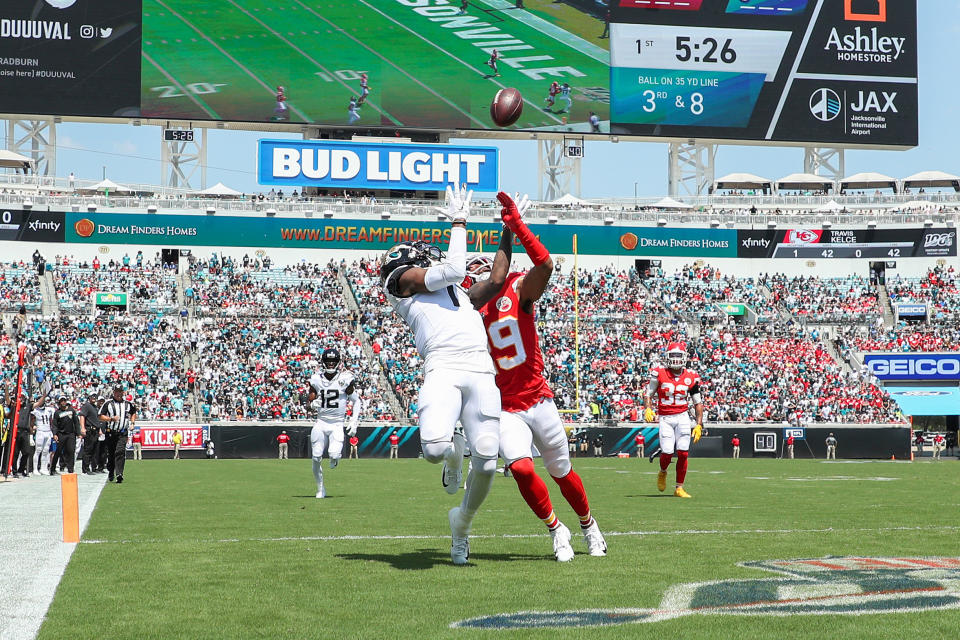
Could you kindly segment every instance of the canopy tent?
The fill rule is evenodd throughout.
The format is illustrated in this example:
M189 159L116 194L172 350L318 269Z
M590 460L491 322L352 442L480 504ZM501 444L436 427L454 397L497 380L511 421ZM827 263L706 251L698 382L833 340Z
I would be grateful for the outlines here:
M662 209L690 209L692 206L669 197L664 197L664 198L652 204L651 207Z
M897 190L897 182L894 178L878 173L868 172L853 175L840 181L839 185L842 192L851 189L874 189L891 188L896 194Z
M576 197L568 193L555 200L550 202L551 205L576 205L589 206L594 204L590 202Z
M886 386L885 390L889 392L892 399L896 401L905 415L916 416L927 416L960 415L960 390L956 387L924 387Z
M820 190L829 191L834 188L834 180L825 177L807 173L796 173L783 177L775 182L777 190Z
M720 189L744 189L751 190L760 189L766 192L772 190L773 184L771 180L747 173L733 173L715 180L713 190L715 192Z
M923 171L908 177L903 180L903 184L904 188L920 188L949 187L954 189L955 191L960 192L960 177L940 171Z
M91 186L80 189L78 191L91 193L96 192L123 193L131 193L134 191L126 187L116 183L108 179L104 179L104 180Z
M844 207L838 203L834 200L831 200L826 203L816 208L816 212L839 212L844 210Z
M225 185L221 182L218 182L217 184L201 191L192 192L192 195L208 196L215 197L240 197L244 195L242 193Z
M34 166L34 160L28 157L9 150L0 150L0 167L20 169L24 167L25 163L30 166Z

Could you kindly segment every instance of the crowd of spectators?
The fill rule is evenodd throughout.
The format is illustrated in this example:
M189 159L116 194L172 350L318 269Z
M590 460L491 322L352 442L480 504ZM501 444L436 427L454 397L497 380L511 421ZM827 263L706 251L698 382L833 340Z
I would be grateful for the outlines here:
M23 262L0 264L0 312L18 312L22 309L29 312L37 312L41 309L40 285L37 269Z
M779 314L773 304L764 294L759 282L753 278L741 278L723 275L713 266L685 266L673 275L647 280L647 285L652 293L662 300L666 308L681 315L687 321L712 323L724 320L725 313L717 305L743 303L756 315L757 321L762 323L774 321Z
M69 398L85 397L92 392L101 392L115 385L126 386L141 409L141 418L149 420L190 419L192 403L182 357L184 337L177 325L161 316L133 315L111 315L102 313L95 316L62 316L58 319L30 319L21 338L35 358L36 382L49 381L50 385Z
M132 311L171 313L177 310L177 291L176 272L162 266L159 254L153 259L145 261L141 251L132 258L127 253L121 258L102 261L97 257L90 261L58 256L46 266L52 273L60 309L68 313L83 312L92 308L93 302L92 297L95 292L116 293L128 293Z
M867 278L856 276L837 278L806 276L791 277L781 274L764 275L760 281L771 291L775 304L781 305L797 318L811 323L871 323L883 314L878 294Z
M311 317L346 314L342 286L338 280L337 266L329 263L325 265L303 262L282 267L274 267L268 256L238 259L213 255L210 259L192 262L189 267L191 286L187 292L188 304L194 305L201 316Z
M960 319L960 286L955 269L952 265L946 268L939 266L932 269L922 278L904 278L897 276L888 280L886 284L889 297L892 304L914 302L927 304L929 320L935 323L954 323Z
M838 341L843 354L848 354L851 349L859 352L880 351L913 352L960 351L960 325L930 325L910 323L902 321L889 328L881 326L850 326L841 328L838 334ZM850 356L845 355L849 360Z
M897 406L874 380L858 372L845 372L814 336L799 328L759 332L738 332L713 328L705 333L695 345L692 366L704 379L706 388L705 403L709 420L765 421L842 422L846 423L903 422L903 417Z
M301 396L307 389L307 380L320 369L320 355L327 346L334 346L340 350L346 370L352 373L363 402L362 417L366 419L393 419L391 408L379 387L379 366L365 357L360 340L355 334L353 322L331 317L319 322L274 318L211 318L203 320L200 329L191 336L191 349L196 343L196 390L202 414L212 420L307 420L311 415Z

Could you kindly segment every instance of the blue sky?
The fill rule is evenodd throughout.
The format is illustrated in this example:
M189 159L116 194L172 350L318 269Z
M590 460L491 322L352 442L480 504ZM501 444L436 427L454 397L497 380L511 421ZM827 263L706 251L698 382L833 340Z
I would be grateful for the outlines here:
M956 43L960 38L960 5L957 0L923 0L919 3L919 45L920 145L911 151L847 151L846 174L873 170L900 178L919 171L937 169L960 174L960 118L958 114L960 91L953 72L956 67ZM62 124L58 128L58 174L65 176L72 171L80 178L99 179L104 172L114 181L158 184L161 179L159 127L133 127L128 125ZM587 142L582 173L582 197L634 196L634 182L640 195L661 195L667 192L667 144ZM256 183L256 143L263 133L210 130L208 153L208 186L220 181L246 192L263 190ZM803 149L723 145L717 154L717 176L734 171L746 171L774 179L803 169ZM496 142L501 149L501 172L504 190L538 193L537 150L535 141Z

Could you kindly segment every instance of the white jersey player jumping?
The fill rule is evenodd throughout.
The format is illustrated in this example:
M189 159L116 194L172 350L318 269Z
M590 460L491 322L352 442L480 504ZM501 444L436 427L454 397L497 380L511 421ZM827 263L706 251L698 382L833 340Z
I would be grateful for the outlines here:
M361 403L356 389L353 375L349 372L340 370L341 357L337 349L327 347L321 355L322 373L316 373L309 380L309 390L307 401L312 409L317 410L317 420L311 431L312 466L317 485L316 499L326 497L321 463L325 450L328 455L331 470L337 466L342 454L344 438L344 423L348 401L352 402L353 408L347 432L351 436L355 434L358 426Z
M499 438L500 394L495 382L495 370L487 348L487 338L482 320L462 286L466 271L466 226L472 192L448 185L446 206L439 210L452 221L447 256L436 246L421 242L397 244L383 256L380 274L386 298L414 332L416 347L424 362L424 381L419 393L418 406L419 431L424 459L432 463L443 463L442 484L448 493L456 494L461 480L465 445L464 436L454 430L457 421L461 421L472 455L472 463L461 505L450 509L448 516L452 536L451 557L454 564L466 564L469 556L469 533L474 516L489 492L496 470L500 443Z

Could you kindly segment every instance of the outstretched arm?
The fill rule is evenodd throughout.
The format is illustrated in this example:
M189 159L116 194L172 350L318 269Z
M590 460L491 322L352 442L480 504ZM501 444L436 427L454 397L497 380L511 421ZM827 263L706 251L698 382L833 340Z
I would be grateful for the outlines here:
M505 226L502 230L501 239L494 259L490 277L486 280L475 283L470 288L468 294L475 309L480 309L498 294L504 286L512 258L512 251L513 233Z
M405 269L396 276L396 280L389 288L391 293L399 297L408 297L413 294L437 291L451 285L460 285L465 277L466 247L466 222L469 215L469 209L472 192L457 185L447 187L446 196L446 205L437 209L451 221L450 239L446 259L442 262L428 268L414 267Z
M516 202L505 193L499 192L497 198L504 205L503 221L514 232L520 241L534 265L533 269L522 278L518 286L519 299L521 307L525 312L530 313L534 302L540 298L545 290L554 267L553 262L546 248L527 226L522 217L529 205L529 201L525 195Z

